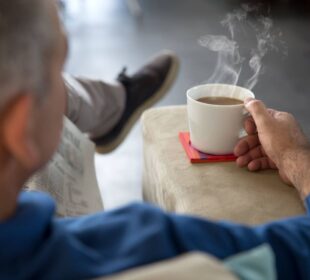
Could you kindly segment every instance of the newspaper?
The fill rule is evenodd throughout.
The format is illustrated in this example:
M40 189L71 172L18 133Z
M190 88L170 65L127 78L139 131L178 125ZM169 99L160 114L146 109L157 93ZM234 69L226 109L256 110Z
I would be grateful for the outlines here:
M60 144L57 151L52 159L45 167L32 177L26 184L25 189L31 191L35 190L49 193L56 200L57 208L57 215L62 216L78 216L93 213L102 210L103 206L95 172L94 160L95 146L69 119L64 118L64 127Z

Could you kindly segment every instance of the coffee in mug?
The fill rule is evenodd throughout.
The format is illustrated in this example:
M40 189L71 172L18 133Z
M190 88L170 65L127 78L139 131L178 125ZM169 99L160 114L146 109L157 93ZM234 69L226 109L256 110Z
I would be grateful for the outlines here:
M209 104L218 105L236 105L245 103L242 100L234 98L229 97L215 96L211 96L209 97L203 97L198 99L197 101Z

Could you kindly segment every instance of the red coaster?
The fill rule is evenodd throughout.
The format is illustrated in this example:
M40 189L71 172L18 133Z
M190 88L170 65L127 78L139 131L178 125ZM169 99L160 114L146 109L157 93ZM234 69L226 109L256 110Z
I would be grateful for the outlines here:
M190 145L190 136L189 132L179 132L179 139L191 163L199 163L216 162L220 162L235 161L237 157L236 156L232 154L226 155L213 155L204 153L199 151Z

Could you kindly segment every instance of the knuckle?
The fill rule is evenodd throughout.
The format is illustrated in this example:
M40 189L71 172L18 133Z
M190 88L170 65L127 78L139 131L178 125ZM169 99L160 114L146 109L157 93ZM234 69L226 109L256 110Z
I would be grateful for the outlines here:
M294 118L293 114L289 113L286 113L287 118L291 120L295 120L295 116Z
M277 117L284 119L290 120L291 121L295 121L295 116L294 118L293 114L286 112L278 112Z

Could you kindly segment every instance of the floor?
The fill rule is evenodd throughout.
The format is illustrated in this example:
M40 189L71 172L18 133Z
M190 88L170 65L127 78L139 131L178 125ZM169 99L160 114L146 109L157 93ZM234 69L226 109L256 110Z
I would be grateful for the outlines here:
M227 13L241 6L239 1L197 0L140 0L143 16L137 16L131 13L125 0L66 0L66 9L63 14L70 41L70 54L65 70L73 74L113 80L124 65L129 66L129 72L134 71L145 62L147 58L161 49L172 49L179 55L182 65L180 73L175 85L169 93L157 106L162 106L186 103L186 90L192 86L206 81L211 75L215 67L217 58L217 54L200 46L197 41L202 35L209 34L220 35L226 32L220 23ZM310 56L310 32L308 28L310 21L309 16L285 7L285 1L280 2L281 7L272 8L274 22L283 35L288 51L288 55L276 53L270 54L264 62L264 73L259 77L259 81L254 90L256 97L263 100L271 107L292 112L300 122L306 133L310 136L310 113L309 109L310 99L309 90ZM98 181L102 192L106 209L110 209L132 201L141 200L142 154L142 147L141 128L138 122L125 142L111 154L95 156ZM252 39L248 35L240 43L241 47L249 45Z

